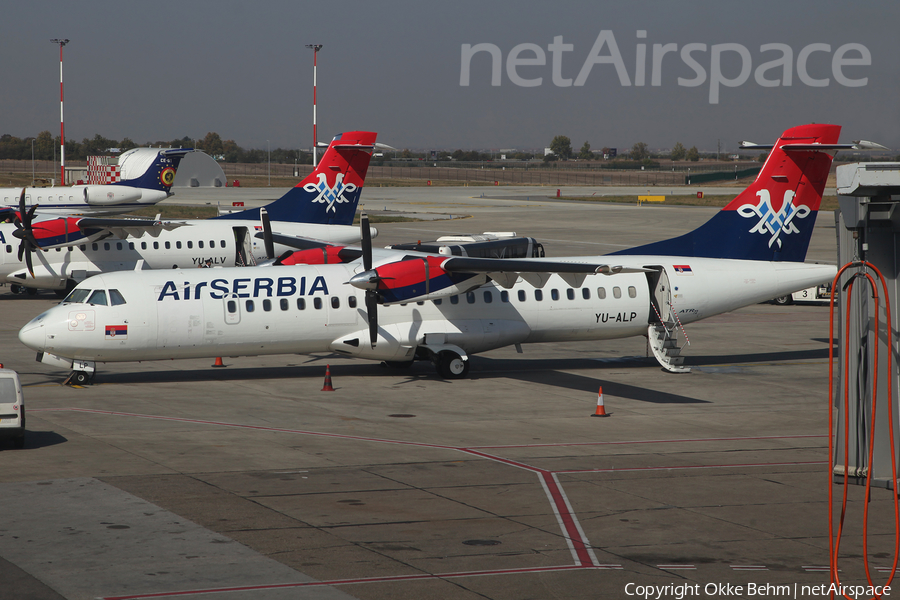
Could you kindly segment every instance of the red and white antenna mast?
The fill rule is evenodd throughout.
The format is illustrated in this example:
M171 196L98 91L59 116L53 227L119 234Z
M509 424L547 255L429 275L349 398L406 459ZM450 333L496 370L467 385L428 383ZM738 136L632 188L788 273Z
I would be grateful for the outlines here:
M60 185L65 185L65 152L64 129L63 94L63 48L69 41L69 39L51 39L52 43L59 44L60 54L60 123L61 138L60 161L61 172Z
M314 53L313 86L313 147L312 151L313 161L313 166L317 166L317 147L318 143L316 117L316 111L317 61L317 52L324 46L321 44L312 44L305 47L312 49Z

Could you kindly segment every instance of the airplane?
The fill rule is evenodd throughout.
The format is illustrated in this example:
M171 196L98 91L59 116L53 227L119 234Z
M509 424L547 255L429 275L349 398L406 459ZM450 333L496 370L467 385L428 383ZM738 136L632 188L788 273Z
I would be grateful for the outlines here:
M339 135L332 141L315 170L279 199L262 208L254 208L201 220L167 221L140 219L62 218L34 222L35 205L26 210L26 203L22 201L14 224L0 224L0 283L7 282L34 294L39 289L52 289L63 295L84 279L94 274L120 270L252 265L296 247L297 238L310 238L335 243L354 243L360 240L360 230L352 225L376 137L374 132L349 132ZM267 245L264 235L272 225L278 230L271 235L272 243Z
M833 279L836 266L803 263L834 153L848 146L837 143L840 126L814 124L788 128L776 143L754 182L706 223L686 235L603 256L553 258L486 258L391 250L372 250L367 217L363 218L361 248L337 247L303 250L256 269L183 270L106 273L80 283L63 302L31 320L19 331L20 342L37 351L38 362L72 370L70 381L90 383L98 362L329 352L407 367L415 359L432 361L441 377L453 379L467 376L472 354L511 345L539 342L611 339L647 335L656 360L668 372L683 372L683 327L688 324Z
M135 148L124 152L119 158L120 180L105 184L81 184L70 186L12 188L0 188L0 219L3 213L19 210L20 196L24 193L26 207L39 205L41 215L105 215L125 213L146 206L153 205L173 195L171 189L179 163L185 155L194 150L185 148L171 149Z

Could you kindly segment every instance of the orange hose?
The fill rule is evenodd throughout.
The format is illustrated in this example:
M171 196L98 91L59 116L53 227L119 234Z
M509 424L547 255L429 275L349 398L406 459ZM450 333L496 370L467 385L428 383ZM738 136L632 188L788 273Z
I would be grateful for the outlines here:
M840 289L838 283L842 275L848 268L855 267L864 269L848 281L846 290L847 308L844 354L844 474L841 513L836 537L834 532L833 511L833 467L829 459L829 487L828 500L829 522L829 551L831 584L841 585L838 566L840 541L846 514L849 477L848 471L849 459L849 364L851 292L856 278L864 277L871 287L875 305L875 315L874 324L875 338L871 419L872 423L869 441L868 467L863 518L863 553L866 576L870 586L875 587L872 580L868 558L868 500L871 489L877 403L878 359L878 338L880 305L877 282L865 269L870 269L878 275L884 295L889 348L887 359L887 372L890 379L894 340L887 284L881 272L873 264L863 261L854 261L841 267L832 282L832 297L830 302L829 345L829 458L834 455L833 377L834 363L834 314L835 298ZM889 585L895 575L900 557L900 498L898 498L895 441L892 407L892 383L889 378L887 394L889 430L895 521L895 539L894 560L891 572L885 585ZM871 600L882 598L877 593ZM842 592L843 598L853 599Z

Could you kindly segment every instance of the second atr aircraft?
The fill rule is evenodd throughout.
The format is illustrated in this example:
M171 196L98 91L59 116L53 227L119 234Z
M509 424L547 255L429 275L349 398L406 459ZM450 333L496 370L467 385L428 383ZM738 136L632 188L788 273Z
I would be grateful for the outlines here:
M100 273L126 270L186 268L204 266L243 266L256 264L272 252L280 253L291 248L277 244L267 250L262 238L261 209L255 208L210 219L169 222L117 219L63 218L32 222L24 210L17 224L0 224L0 281L33 289L67 290L87 277ZM265 207L275 233L289 237L312 238L333 243L352 243L360 241L359 229L351 226L359 200L376 137L376 133L356 131L338 135L329 146L315 170L282 197ZM33 237L23 234L23 229L32 233Z

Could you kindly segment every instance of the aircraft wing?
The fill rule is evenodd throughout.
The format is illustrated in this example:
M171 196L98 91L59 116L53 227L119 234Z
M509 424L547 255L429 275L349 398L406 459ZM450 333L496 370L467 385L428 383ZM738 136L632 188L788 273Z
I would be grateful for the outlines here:
M587 274L596 274L613 275L623 273L640 273L652 271L651 269L626 267L601 263L594 263L517 259L507 259L452 257L443 262L440 266L444 271L454 273L483 273L507 289L512 288L519 276L536 287L543 287L551 274L558 274L573 287L579 287Z
M271 235L272 241L277 244L300 250L323 248L336 245L334 243L321 240L273 232ZM258 239L265 239L265 233L261 231L255 233L254 237Z
M156 238L163 231L170 231L180 227L189 225L188 223L179 221L163 221L151 219L113 219L85 217L77 220L77 227L88 237L105 237L112 236L123 239L128 237L139 238L146 234Z

